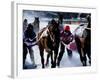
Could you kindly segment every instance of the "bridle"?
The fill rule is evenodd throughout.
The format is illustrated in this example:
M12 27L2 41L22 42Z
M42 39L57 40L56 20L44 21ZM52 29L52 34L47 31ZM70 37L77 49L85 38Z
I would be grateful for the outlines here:
M49 28L48 30L47 30L49 35L52 42L54 42L54 39L50 32Z

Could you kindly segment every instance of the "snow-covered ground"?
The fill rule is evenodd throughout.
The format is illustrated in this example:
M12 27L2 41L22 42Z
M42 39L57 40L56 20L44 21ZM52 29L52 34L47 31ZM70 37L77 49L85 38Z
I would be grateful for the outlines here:
M68 57L66 49L65 51L60 64L60 68L73 67L78 67L82 66L82 63L81 63L79 55L77 51L72 51L72 55L73 54L71 58L69 57ZM36 62L37 68L35 69L41 69L41 65L42 67L41 62L41 58L39 52L38 46L37 45L33 47L35 59L35 64ZM28 68L32 69L32 63L30 59L30 55L28 53L26 61L26 66L27 64ZM46 60L47 54L48 53L44 52L45 62L46 64ZM49 66L45 68L51 68L51 63L49 59ZM89 62L88 65L89 67ZM88 60L87 61L88 63Z

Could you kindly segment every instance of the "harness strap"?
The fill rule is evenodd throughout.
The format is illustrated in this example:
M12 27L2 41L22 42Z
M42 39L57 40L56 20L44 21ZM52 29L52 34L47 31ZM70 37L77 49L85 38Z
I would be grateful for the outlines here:
M48 36L47 32L48 32L52 41L54 42L54 40L50 34L50 32L48 28L48 26L42 33L39 39L38 38L38 42L42 37L47 37Z
M48 29L48 26L42 33L40 37L41 38L49 35L47 33Z

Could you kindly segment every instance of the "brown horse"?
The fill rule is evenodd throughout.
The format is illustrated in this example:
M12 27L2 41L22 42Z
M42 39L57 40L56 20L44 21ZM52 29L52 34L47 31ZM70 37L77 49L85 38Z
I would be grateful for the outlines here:
M83 66L86 66L87 64L87 58L88 56L90 65L91 65L91 23L90 16L87 17L88 25L87 24L86 28L84 28L83 33L81 37L77 35L75 35L75 42L76 40L77 49L79 53L81 62L82 62ZM87 56L86 58L86 54Z
M82 62L83 66L87 66L87 58L88 56L89 62L91 66L91 20L90 16L87 17L88 25L84 28L84 24L83 24L82 28L83 26L84 30L82 31L83 33L81 36L75 35L75 39L77 47L77 49L79 53L81 62ZM80 27L81 27L81 26L80 25ZM87 57L86 57L86 56L87 56Z
M45 49L48 53L47 58L48 60L50 56L51 58L51 66L52 68L56 67L56 61L58 53L60 38L59 24L54 20L50 21L50 23L46 26L48 27L43 28L38 34L38 44L40 52L42 67L43 69L45 67L44 62L44 51ZM53 55L53 53L54 54L54 58ZM54 50L54 53L53 52Z
M87 55L89 59L89 63L91 64L91 45L90 34L90 30L85 29L85 31L89 34L85 37L81 37L75 36L76 46L77 44L77 49L79 53L81 62L82 62L83 66L86 66L87 64L87 59L86 55Z

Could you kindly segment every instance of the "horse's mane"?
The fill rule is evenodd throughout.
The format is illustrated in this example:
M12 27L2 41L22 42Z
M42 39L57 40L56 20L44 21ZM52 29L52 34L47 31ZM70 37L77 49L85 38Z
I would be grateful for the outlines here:
M43 27L45 28L43 28L38 32L42 32L48 27Z

